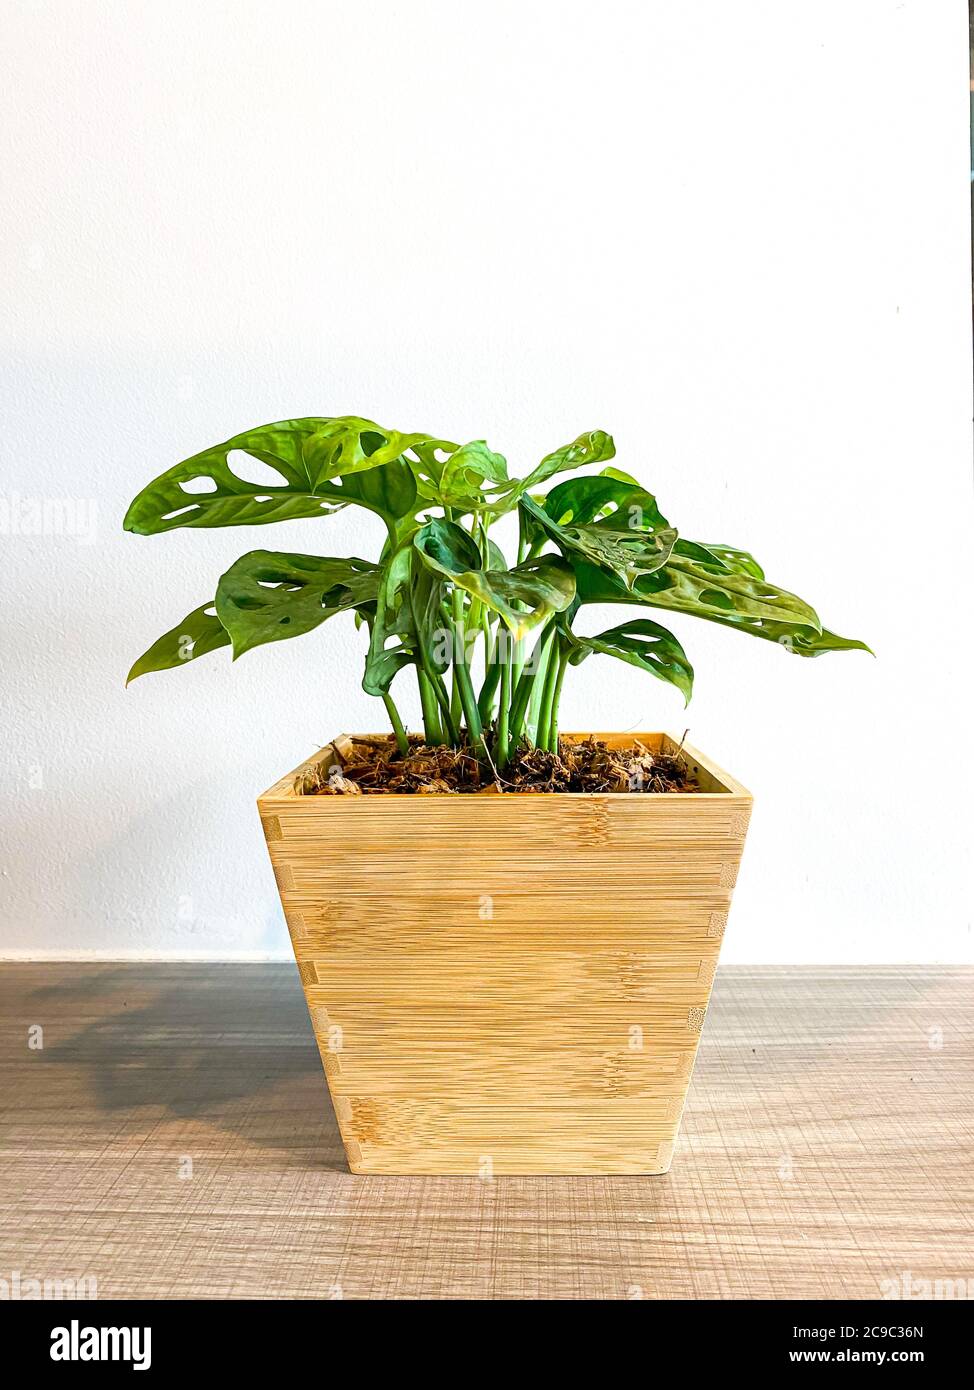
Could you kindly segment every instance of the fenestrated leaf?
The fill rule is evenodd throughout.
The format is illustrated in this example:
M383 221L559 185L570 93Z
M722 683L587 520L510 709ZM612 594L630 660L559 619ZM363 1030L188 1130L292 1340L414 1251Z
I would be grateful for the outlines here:
M508 480L506 458L489 449L485 441L479 440L462 445L442 461L436 457L436 450L415 447L412 451L419 459L412 465L420 496L425 500L434 504L466 511L486 504L488 500L482 489L485 484L505 484Z
M544 500L544 509L552 519L562 525L594 525L613 531L640 531L666 529L670 525L660 511L655 496L630 480L603 473L569 479L554 487Z
M378 593L380 572L377 566L355 558L333 558L255 550L239 558L220 579L216 599L217 615L232 639L234 659L256 646L305 634L336 613L373 605Z
M753 634L775 642L795 654L805 657L816 657L832 651L861 650L874 654L869 646L861 640L844 638L825 629L820 632L810 628L793 627L785 623L777 624L765 622Z
M325 491L333 504L331 509L352 504L364 506L381 516L392 525L411 516L417 501L416 481L411 470L405 463L396 461L364 472L355 473L318 486L320 491Z
M455 581L501 618L515 638L520 638L540 623L546 622L554 613L566 610L572 603L575 593L574 573L570 564L560 556L546 555L527 560L510 569L489 569Z
M844 638L822 628L816 613L802 599L742 570L748 560L758 569L752 557L737 551L720 558L713 549L688 542L686 548L707 553L714 562L705 565L686 554L675 556L663 570L638 580L633 589L627 589L618 579L593 565L576 565L578 603L624 603L658 607L704 619L778 644L796 655L817 656L833 650L872 650L860 640ZM727 568L728 557L743 568L735 573Z
M375 614L371 624L370 639L362 685L365 692L377 696L387 693L396 674L407 665L416 661L415 629L407 600L412 553L411 539L399 546L386 562L379 583Z
M728 571L736 573L748 574L759 580L765 579L764 570L754 558L747 552L721 544L692 542L680 537L674 549L677 556L696 560L703 569L714 569L718 572Z
M514 508L523 496L543 483L555 474L595 464L614 457L615 447L612 437L602 430L584 432L577 439L545 456L542 460L524 479L517 481L508 489L500 491L490 499L489 506L493 515L500 515Z
M411 535L402 541L384 564L374 616L371 623L370 643L362 685L366 692L375 695L386 694L396 674L408 664L421 665L421 650L425 652L428 664L439 675L447 669L450 652L447 644L436 639L441 627L440 607L445 593L445 582L441 576L420 563Z
M455 449L454 445L423 433L406 433L386 429L362 417L344 416L321 421L318 427L304 443L302 454L311 477L318 483L379 467L402 457L410 450Z
M602 462L614 457L616 452L613 437L600 429L583 433L571 443L563 446L547 455L543 459L521 484L521 491L527 491L539 487L542 483L555 474Z
M481 570L483 566L480 550L473 538L456 523L436 518L428 522L416 532L412 542L426 563L451 579L457 574Z
M527 561L512 569L483 569L479 550L472 538L455 523L432 520L415 535L414 545L425 564L498 614L516 637L520 637L551 616L568 608L575 595L574 574L570 565L559 556L548 555Z
M274 423L241 433L172 467L149 484L132 502L125 517L124 528L145 536L183 527L213 527L260 524L327 514L354 501L371 509L392 522L408 514L416 498L415 480L409 466L391 453L428 436L400 435L354 417L330 420L319 416ZM228 457L239 450L275 471L281 482L252 482L238 475ZM336 464L348 462L347 474L333 473Z
M592 637L581 637L568 630L565 635L572 645L570 662L577 665L593 652L610 655L649 672L658 678L679 688L687 704L692 694L693 669L681 645L674 635L662 626L648 619L635 619Z
M197 608L172 629L159 638L133 665L127 676L126 684L147 673L182 666L212 651L230 645L231 639L218 617L214 603L209 603Z
M639 576L630 589L608 573L589 565L576 566L578 593L582 602L620 602L643 603L736 626L747 626L755 622L784 622L821 632L821 624L814 610L797 596L752 575L704 565L674 551L665 565L654 573Z
M587 562L610 571L626 588L631 588L639 578L659 570L667 563L677 538L677 532L670 527L617 530L597 523L561 525L531 498L526 496L521 499L520 506L526 533L535 545L542 534L554 542L568 561L577 568L578 563Z

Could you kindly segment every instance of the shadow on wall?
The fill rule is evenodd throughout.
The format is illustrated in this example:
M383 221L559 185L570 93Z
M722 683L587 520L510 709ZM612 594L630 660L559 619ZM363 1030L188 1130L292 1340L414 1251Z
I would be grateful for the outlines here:
M41 1067L70 1068L73 1103L82 1109L89 1104L103 1117L152 1108L161 1123L197 1121L243 1138L249 1144L287 1156L287 1165L348 1172L297 970L291 965L138 966L59 966L56 982L30 991L25 997L32 1019L50 1019ZM57 1018L89 1014L93 1021L68 1036L58 1036ZM67 1078L58 1077L54 1090L63 1095Z

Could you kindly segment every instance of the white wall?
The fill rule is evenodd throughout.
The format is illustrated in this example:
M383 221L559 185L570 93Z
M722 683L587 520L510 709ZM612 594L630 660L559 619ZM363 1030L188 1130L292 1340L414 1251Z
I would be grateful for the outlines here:
M624 666L590 660L565 695L563 727L684 727L758 798L724 958L755 961L974 960L969 886L971 562L966 16L960 0L822 0L800 3L384 3L4 1L3 108L2 496L80 500L80 536L2 534L3 954L286 955L288 946L253 804L255 794L333 734L378 722L360 682L360 643L349 621L230 663L220 655L122 688L127 665L152 639L212 593L217 575L251 547L368 553L373 533L360 516L141 539L120 531L129 497L171 463L248 425L295 414L360 412L391 425L487 439L518 467L588 427L614 432L621 466L637 471L688 535L743 544L840 631L869 638L878 653L805 661L705 623L673 622L697 667L697 693L685 719L676 693Z

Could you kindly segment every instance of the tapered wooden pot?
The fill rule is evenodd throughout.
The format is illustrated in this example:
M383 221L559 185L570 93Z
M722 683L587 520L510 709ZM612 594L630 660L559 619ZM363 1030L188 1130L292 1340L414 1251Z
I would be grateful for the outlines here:
M710 993L751 809L751 794L697 751L683 746L703 790L700 794L581 794L301 796L294 782L314 764L327 766L335 755L331 744L260 797L258 805L338 1123L352 1172L370 1174L661 1174L669 1168ZM638 740L655 750L676 748L666 734L599 735L616 748Z

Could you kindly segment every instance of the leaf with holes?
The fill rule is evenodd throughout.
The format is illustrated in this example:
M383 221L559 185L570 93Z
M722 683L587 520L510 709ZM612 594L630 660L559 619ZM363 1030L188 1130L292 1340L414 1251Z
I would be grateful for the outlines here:
M509 488L500 490L490 499L489 506L492 515L498 516L516 507L523 496L543 483L555 474L588 466L615 457L615 447L612 437L602 430L595 430L584 433L571 443L560 448L548 455L522 480L517 481Z
M311 417L284 421L250 430L177 464L148 485L131 503L124 521L125 529L147 536L182 527L214 527L261 524L328 514L354 502L381 514L391 524L410 513L417 496L413 472L397 452L428 436L397 434L352 416L333 420ZM338 462L349 465L345 474L332 473Z
M862 640L844 638L825 629L818 631L810 627L765 621L748 629L744 624L729 623L728 626L736 626L741 630L749 630L754 635L776 643L791 653L805 657L816 657L829 652L852 650L861 650L873 654L872 649Z
M530 497L523 497L520 504L524 532L535 549L544 538L552 540L572 566L584 561L610 571L626 588L631 589L638 579L659 570L667 563L677 538L676 530L666 525L654 530L647 524L646 529L614 529L597 523L561 525Z
M126 684L147 673L183 666L208 653L230 644L230 637L217 616L215 605L211 603L197 608L172 629L159 638L133 665L127 676Z
M538 487L549 478L558 473L596 464L614 457L616 452L613 437L600 429L583 433L570 443L561 447L545 457L520 485L522 491L528 491Z
M722 544L692 542L680 538L674 548L675 554L680 557L696 560L702 569L719 573L731 572L749 575L758 580L764 580L765 576L764 570L750 553Z
M415 536L414 544L424 564L499 615L514 635L520 637L551 616L568 608L574 599L575 583L571 566L560 557L548 555L529 560L512 569L484 569L480 552L470 536L454 523L436 519L426 524Z
M302 453L310 475L316 484L383 466L402 458L408 460L409 451L454 450L456 446L423 433L404 433L394 430L387 430L373 422L360 417L347 416L323 420L303 445Z
M423 445L414 447L406 457L417 456L418 460L412 466L420 496L428 503L466 512L487 506L489 499L483 490L485 484L502 484L508 481L506 458L489 449L484 440L477 440L456 448L440 443L432 449ZM437 452L444 447L454 450L443 461L436 457Z
M220 578L216 599L217 615L232 639L234 659L256 646L308 633L328 618L342 611L367 609L377 600L380 572L378 567L362 560L262 551L254 551L243 556Z
M674 635L661 625L647 619L635 619L592 637L581 637L567 629L564 635L570 646L570 662L575 666L591 654L598 653L610 655L648 672L680 689L687 704L692 694L693 669L681 645Z
M475 755L501 771L525 736L550 753L558 749L558 705L567 668L594 653L610 654L690 694L693 673L675 636L643 616L590 638L575 638L570 623L582 604L604 602L682 613L774 642L803 657L869 647L826 630L807 602L769 582L754 556L731 545L683 540L662 513L655 497L634 476L612 465L616 446L605 431L591 430L546 456L522 478L510 477L506 460L479 438L460 446L434 435L389 430L362 416L294 418L250 429L169 469L135 497L125 518L126 529L147 535L181 528L252 525L331 514L352 504L368 509L385 522L377 562L254 550L233 564L220 581L215 603L194 611L135 662L129 678L178 665L229 644L235 654L311 631L335 612L350 611L369 635L363 687L384 698L400 755L410 746L389 688L404 666L415 666L426 739L462 747L464 723ZM516 510L518 564L510 566L493 539L493 525ZM524 645L507 642L507 630L519 637L541 625L535 663ZM474 670L483 672L481 691L473 689Z
M449 645L443 638L440 610L445 593L443 578L420 564L410 536L401 543L386 563L380 583L375 613L371 626L369 651L366 660L363 688L368 694L381 695L388 691L394 678L406 665L422 665L421 653L429 669L440 675L448 669L450 652Z
M871 650L863 641L841 637L823 628L813 608L796 596L754 575L753 570L760 568L749 554L727 547L703 547L697 543L680 541L665 569L640 579L630 590L614 576L586 563L575 567L579 603L626 603L658 607L704 619L773 642L798 655L813 656L840 650Z
M655 496L631 481L604 473L566 480L552 489L544 500L544 511L559 525L591 525L613 531L643 532L669 529L669 523L660 511Z

